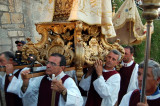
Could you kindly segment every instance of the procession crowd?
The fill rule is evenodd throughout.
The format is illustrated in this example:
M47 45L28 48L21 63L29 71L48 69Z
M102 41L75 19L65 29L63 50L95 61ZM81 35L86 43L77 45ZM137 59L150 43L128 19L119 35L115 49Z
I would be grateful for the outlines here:
M0 89L5 91L5 96L6 106L160 106L160 92L159 88L160 78L160 64L154 60L148 59L148 67L146 75L146 86L142 85L145 63L143 60L139 65L134 60L134 51L133 47L129 46L124 46L125 54L121 62L121 53L117 50L114 49L109 51L109 52L105 57L105 65L101 59L96 60L93 66L89 66L84 69L84 74L82 77L81 81L76 81L76 79L72 76L64 72L66 65L66 59L62 54L56 53L51 54L46 61L46 66L36 68L36 71L45 70L45 75L31 78L24 77L31 73L31 69L27 67L20 69L14 69L14 66L18 64L15 56L11 51L7 51L0 53L0 66L5 68L5 74L2 76L0 76ZM143 86L145 89L145 103L140 102L141 95ZM24 42L20 41L16 42L17 46L23 46ZM121 65L120 70L115 69L117 65ZM72 72L76 70L71 70Z

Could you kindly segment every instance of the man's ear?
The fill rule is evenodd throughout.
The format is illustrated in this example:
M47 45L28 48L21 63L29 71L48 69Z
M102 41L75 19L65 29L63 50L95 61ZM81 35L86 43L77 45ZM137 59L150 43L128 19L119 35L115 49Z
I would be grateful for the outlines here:
M13 63L15 61L11 58L9 58L9 63Z
M134 53L131 53L132 56L134 56Z
M160 82L160 77L156 79L158 80L156 81Z
M158 86L160 83L160 77L158 78L157 78L156 82Z
M17 65L19 64L12 59L14 58L10 58L9 60L9 64Z
M120 64L120 60L119 62L118 60L116 66Z
M64 72L65 67L66 66L61 66L61 67Z

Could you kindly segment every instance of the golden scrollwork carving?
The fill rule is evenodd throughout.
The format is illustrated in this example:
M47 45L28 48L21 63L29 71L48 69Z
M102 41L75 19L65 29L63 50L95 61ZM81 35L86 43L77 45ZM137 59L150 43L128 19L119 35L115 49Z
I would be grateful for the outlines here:
M47 58L53 53L58 53L62 54L66 57L67 63L67 65L70 65L72 62L74 57L74 53L71 46L72 46L73 42L70 42L70 40L73 40L73 35L68 34L69 31L74 29L75 28L74 23L70 23L70 22L63 24L64 23L60 23L54 22L56 23L40 23L36 24L37 30L38 31L41 36L42 34L41 40L37 43L34 44L30 39L28 39L28 43L23 47L23 53L22 55L25 60L26 60L29 54L34 54L37 58L37 59L40 63L44 63ZM66 34L67 36L67 37L65 36Z
M104 57L111 49L115 49L119 50L122 54L122 56L124 55L124 51L123 47L119 45L119 41L118 40L114 43L112 44L108 43L104 36L104 35L101 34L101 30L100 26L92 25L88 25L80 21L76 21L74 22L58 22L44 23L40 23L36 24L37 30L42 36L41 40L37 43L34 44L34 43L30 41L24 46L23 51L23 55L25 59L26 59L29 54L33 54L37 56L37 60L41 63L42 63L53 53L58 53L62 54L66 57L67 65L73 65L76 67L76 71L78 80L80 80L83 74L83 68L84 64L94 65L95 60L100 59L104 61Z
M75 51L75 57L76 55L75 61L76 69L77 79L80 80L83 74L83 70L82 72L83 68L84 62L84 49L83 44L82 33L83 23L81 21L78 21L77 20L76 25L74 36Z
M27 60L27 59L30 53L31 54L38 55L38 51L35 49L34 44L31 40L31 39L28 38L27 41L29 42L23 46L22 50L22 54L24 61Z
M104 35L103 35L99 33L97 33L96 36L92 36L88 35L90 39L87 39L89 40L83 43L85 45L83 45L85 50L85 54L84 58L86 59L84 59L87 64L92 65L94 64L95 60L100 59L103 61L104 61L104 58L108 53L111 49L115 49L119 50L122 54L122 59L124 55L124 50L122 46L118 44L119 40L118 40L113 44L108 43L105 38ZM100 27L99 29L96 25L96 27L91 29L92 31L96 29L96 32L100 32ZM89 29L90 28L86 29L89 30ZM92 27L94 27L93 25Z
M47 52L47 56L49 56L53 53L59 53L64 55L67 61L67 65L70 65L73 60L74 56L74 54L71 47L72 43L70 42L67 43L67 45L65 45L63 40L62 39L58 34L56 37L55 35L55 38L52 42L52 43L48 48Z

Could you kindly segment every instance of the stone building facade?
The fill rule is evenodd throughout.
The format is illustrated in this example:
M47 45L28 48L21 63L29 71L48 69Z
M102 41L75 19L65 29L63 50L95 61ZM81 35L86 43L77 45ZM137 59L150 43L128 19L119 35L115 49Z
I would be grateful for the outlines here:
M51 3L55 0L0 0L0 52L6 51L10 51L15 52L16 50L15 40L25 40L25 42L27 37L31 38L33 42L37 42L41 37L37 32L36 30L35 23L42 22L50 22L52 21L52 17L53 11L52 13L53 3ZM52 6L50 10L49 7L49 6ZM47 15L45 14L49 14L49 16ZM50 16L51 14L51 18ZM50 18L47 18L48 17Z
M20 0L0 0L0 39L0 51L14 51L16 50L15 43L13 43L17 40L25 40L25 38L31 36L31 34L29 26L29 15L27 11L27 10L24 9L30 5L26 3L28 0L24 1ZM25 1L25 3L23 2Z

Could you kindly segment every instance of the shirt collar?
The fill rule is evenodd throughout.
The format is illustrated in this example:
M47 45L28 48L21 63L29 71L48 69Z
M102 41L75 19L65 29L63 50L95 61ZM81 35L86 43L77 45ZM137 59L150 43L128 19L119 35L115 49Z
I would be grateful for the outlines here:
M133 59L132 61L128 63L124 63L122 60L122 65L126 67L128 67L132 65L133 63Z
M156 95L160 93L159 87L157 87L157 90L151 95L149 96L153 96ZM140 92L141 94L141 89Z
M115 71L115 68L114 68L111 70L107 70L103 68L103 72Z
M62 72L54 78L57 80L63 79L62 78L65 74L62 70ZM48 76L47 79L49 80L53 80Z
M60 74L55 77L57 80L63 79L61 78L66 74L62 71Z
M160 92L159 88L156 89L158 90L154 91L156 92L152 94L152 96L155 95L159 94Z

